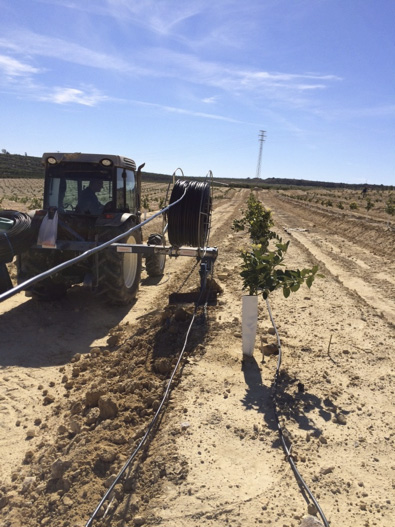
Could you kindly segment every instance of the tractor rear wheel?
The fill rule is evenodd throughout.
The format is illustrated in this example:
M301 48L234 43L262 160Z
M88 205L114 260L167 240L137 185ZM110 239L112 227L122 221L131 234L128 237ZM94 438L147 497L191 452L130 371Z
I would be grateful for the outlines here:
M42 251L31 249L17 256L18 284L19 284L44 272L57 264L53 261ZM26 296L31 297L37 300L47 301L52 300L57 300L65 296L68 288L70 284L54 280L53 275L33 285L26 289Z
M132 302L135 298L139 288L142 263L142 258L141 254L116 252L114 248L109 247L98 253L98 293L103 296L108 303L116 305L126 305ZM99 235L99 241L103 242L114 238L123 232L125 232L134 226L132 222L128 221L118 229L110 228L103 230ZM137 244L141 244L141 229L137 229L120 241L120 243Z

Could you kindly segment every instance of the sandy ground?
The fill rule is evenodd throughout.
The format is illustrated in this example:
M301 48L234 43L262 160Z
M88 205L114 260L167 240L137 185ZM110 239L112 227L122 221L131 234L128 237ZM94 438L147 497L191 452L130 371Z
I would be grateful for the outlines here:
M143 277L138 299L131 308L109 308L75 287L62 302L38 303L20 294L1 304L0 398L1 524L7 527L32 526L83 526L143 436L161 400L171 372L184 343L194 307L169 305L169 293L195 290L199 280L197 269L189 276L194 261L180 258L167 261L166 273L159 282ZM315 210L271 191L260 191L258 197L273 210L277 231L291 243L286 265L301 268L318 263L325 278L317 279L310 290L304 287L287 299L277 292L269 299L282 344L283 358L277 392L280 421L296 464L331 526L353 527L392 526L394 515L394 471L393 366L395 309L394 234L384 223ZM306 514L315 512L302 492L282 450L276 425L272 397L277 355L266 355L267 345L275 342L265 302L259 299L259 327L254 358L243 362L241 348L241 285L238 250L246 241L245 235L231 231L232 218L239 218L248 197L248 191L235 191L216 204L210 243L220 248L213 279L222 290L215 305L199 309L168 403L144 450L137 456L112 494L110 508L107 502L91 525L111 526L162 525L171 527L268 525L300 527Z

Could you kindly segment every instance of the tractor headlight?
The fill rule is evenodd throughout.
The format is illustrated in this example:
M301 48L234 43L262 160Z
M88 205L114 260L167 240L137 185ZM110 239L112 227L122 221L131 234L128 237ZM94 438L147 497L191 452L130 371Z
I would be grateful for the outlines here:
M55 165L57 162L56 158L52 157L48 157L47 160L48 163L52 165Z
M108 167L112 165L112 161L109 159L102 159L100 162L103 166Z

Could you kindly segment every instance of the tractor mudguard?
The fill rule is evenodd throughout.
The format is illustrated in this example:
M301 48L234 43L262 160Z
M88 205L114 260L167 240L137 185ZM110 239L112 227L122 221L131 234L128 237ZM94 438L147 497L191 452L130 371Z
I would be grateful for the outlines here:
M97 218L95 225L97 227L118 227L122 225L127 221L131 219L135 224L139 222L139 218L136 214L128 213L116 213L108 212Z

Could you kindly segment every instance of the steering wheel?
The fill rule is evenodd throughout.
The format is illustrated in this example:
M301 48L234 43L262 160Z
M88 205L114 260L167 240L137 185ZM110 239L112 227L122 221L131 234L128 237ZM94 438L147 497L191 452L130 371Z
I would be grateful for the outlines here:
M70 203L63 203L63 210L70 210L74 212L77 209Z

